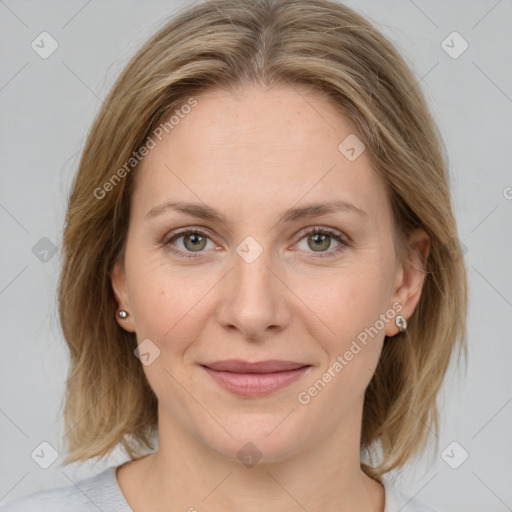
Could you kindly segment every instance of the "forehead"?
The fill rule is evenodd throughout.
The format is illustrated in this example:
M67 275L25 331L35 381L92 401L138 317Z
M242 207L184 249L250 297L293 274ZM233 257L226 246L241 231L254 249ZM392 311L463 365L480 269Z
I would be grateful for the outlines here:
M201 201L229 216L244 213L262 213L262 209L278 213L290 206L300 203L346 200L369 212L377 213L388 208L386 191L382 180L373 169L365 152L352 162L341 152L338 145L349 136L354 137L354 129L351 123L338 112L332 103L318 92L304 86L284 86L267 89L256 85L239 91L211 90L195 96L196 106L175 117L173 125L144 159L139 169L132 207L137 215L142 215L162 202L177 200Z

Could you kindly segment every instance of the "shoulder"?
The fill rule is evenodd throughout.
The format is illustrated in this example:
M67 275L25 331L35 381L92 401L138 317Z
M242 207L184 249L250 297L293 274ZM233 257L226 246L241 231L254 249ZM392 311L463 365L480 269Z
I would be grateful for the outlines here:
M96 512L100 510L107 510L111 512L132 512L124 499L117 482L115 474L116 466L111 466L95 476L80 480L69 486L38 491L22 498L17 499L0 507L0 512L61 512L65 510L69 512Z
M417 500L406 495L394 486L391 482L384 480L385 496L385 508L384 512L437 512L432 508L428 507Z

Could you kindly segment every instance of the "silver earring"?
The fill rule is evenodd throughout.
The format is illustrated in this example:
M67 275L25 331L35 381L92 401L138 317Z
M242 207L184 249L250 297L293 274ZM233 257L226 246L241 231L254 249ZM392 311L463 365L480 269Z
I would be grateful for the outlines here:
M128 316L128 313L124 310L120 310L117 314L119 318L124 319Z
M399 315L398 314L395 320L396 325L401 332L406 330L407 328L407 321L403 316Z

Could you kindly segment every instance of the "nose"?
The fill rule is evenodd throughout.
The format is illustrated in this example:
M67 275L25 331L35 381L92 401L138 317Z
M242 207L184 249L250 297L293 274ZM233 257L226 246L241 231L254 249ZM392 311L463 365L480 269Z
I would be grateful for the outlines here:
M290 321L291 316L287 298L290 293L286 285L286 281L275 264L271 267L272 261L265 250L257 259L251 262L246 261L235 252L233 259L233 267L223 280L218 304L216 310L217 321L224 329L233 331L238 330L245 338L256 340L274 335L286 328Z

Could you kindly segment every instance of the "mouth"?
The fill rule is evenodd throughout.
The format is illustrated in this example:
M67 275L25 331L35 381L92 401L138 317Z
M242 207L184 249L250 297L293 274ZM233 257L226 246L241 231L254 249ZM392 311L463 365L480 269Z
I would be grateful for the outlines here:
M228 391L239 396L252 397L263 396L272 393L289 385L304 375L312 365L292 361L272 360L257 362L248 362L240 360L225 360L202 364L201 366L210 376L214 381Z

